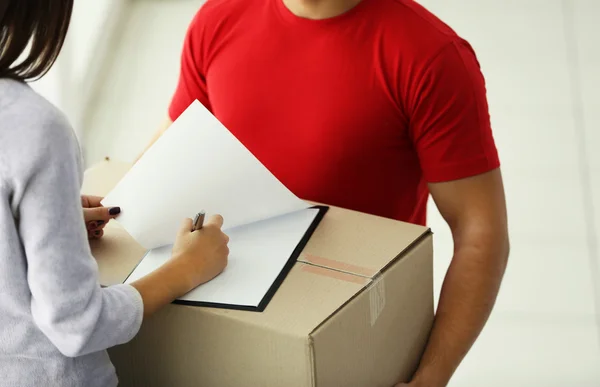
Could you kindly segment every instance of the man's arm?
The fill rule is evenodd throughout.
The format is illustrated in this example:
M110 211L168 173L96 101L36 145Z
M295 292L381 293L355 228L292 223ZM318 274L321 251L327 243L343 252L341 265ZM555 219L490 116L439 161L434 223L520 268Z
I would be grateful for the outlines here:
M143 155L164 133L170 126L173 123L171 119L167 117L161 125L159 129L154 135L149 143L144 149L142 153L135 159L136 163Z
M407 385L402 384L398 386L423 387L437 387L446 386L454 372L482 330L493 308L507 263L509 252L509 244L505 198L501 173L499 169L478 176L450 182L430 184L430 191L440 212L450 227L454 242L454 255L444 282L432 332L423 357L412 382Z

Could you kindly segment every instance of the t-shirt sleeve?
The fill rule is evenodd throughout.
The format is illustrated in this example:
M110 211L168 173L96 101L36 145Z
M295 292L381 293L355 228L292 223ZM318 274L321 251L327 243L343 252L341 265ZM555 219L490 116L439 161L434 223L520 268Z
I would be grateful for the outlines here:
M410 134L417 152L425 179L432 183L456 180L469 177L490 171L499 167L500 163L492 132L486 94L485 81L475 54L469 44L463 41L457 41L449 44L438 53L425 68L413 92L413 98L409 105Z
M202 8L196 15L189 26L185 37L181 56L180 71L179 78L176 90L172 98L169 108L169 118L174 121L188 108L193 101L197 100L203 104L207 109L211 110L207 90L205 71L205 43L204 43L206 27Z

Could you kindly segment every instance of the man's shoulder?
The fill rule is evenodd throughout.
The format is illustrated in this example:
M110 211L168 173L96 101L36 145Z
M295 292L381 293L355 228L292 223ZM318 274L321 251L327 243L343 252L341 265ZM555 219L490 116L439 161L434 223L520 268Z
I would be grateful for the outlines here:
M413 52L418 57L429 57L440 52L450 44L464 41L451 27L429 10L414 0L382 0L381 7L387 33L402 41L402 45L405 49Z
M195 18L197 22L206 23L218 23L235 16L242 15L254 6L259 3L259 0L207 0L200 8Z
M412 32L418 32L423 34L430 35L442 40L454 39L459 35L449 26L431 11L414 0L383 0L380 4L382 8L388 16L386 19L399 29L406 29Z

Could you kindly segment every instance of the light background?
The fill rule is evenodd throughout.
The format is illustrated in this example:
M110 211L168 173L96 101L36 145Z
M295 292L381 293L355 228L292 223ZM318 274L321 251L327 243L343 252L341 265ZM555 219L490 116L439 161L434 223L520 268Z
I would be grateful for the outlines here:
M487 80L491 113L502 161L508 200L512 246L510 263L495 311L481 337L458 371L451 385L457 387L575 386L584 387L600 386L600 258L598 251L600 216L600 70L600 0L421 0L424 4L474 45ZM187 25L202 2L197 0L177 0L133 1L115 0L117 12L95 10L79 15L114 15L104 20L117 27L99 34L87 31L93 37L112 36L106 50L84 49L74 43L68 52L76 59L82 52L94 61L102 60L102 72L89 74L95 92L85 106L70 105L70 113L82 138L87 164L93 164L106 156L131 161L147 142L163 119L178 76L180 47ZM430 206L430 224L435 233L435 284L438 293L452 253L450 233L435 208ZM70 62L68 69L87 69L81 59ZM90 23L82 22L85 16L77 16L74 22L89 29ZM64 89L50 87L49 94L64 95ZM79 100L76 92L63 100Z

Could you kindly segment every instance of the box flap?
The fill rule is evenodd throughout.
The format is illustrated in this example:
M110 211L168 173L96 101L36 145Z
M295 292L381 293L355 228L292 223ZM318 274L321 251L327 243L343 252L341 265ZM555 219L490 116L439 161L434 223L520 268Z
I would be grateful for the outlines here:
M111 222L105 226L105 234L101 240L91 240L90 245L92 252L99 266L99 276L100 284L104 286L109 286L123 283L128 276L135 268L146 253L146 250L140 245L116 222Z
M431 232L428 228L381 217L374 216L330 206L330 209L313 235L298 260L308 264L372 279L399 256L424 236Z

